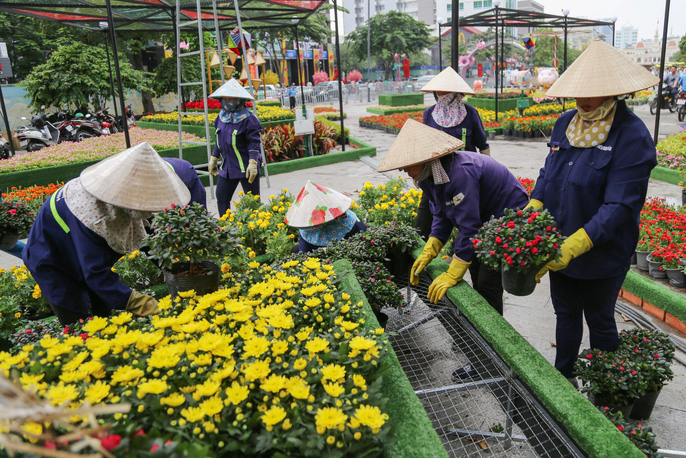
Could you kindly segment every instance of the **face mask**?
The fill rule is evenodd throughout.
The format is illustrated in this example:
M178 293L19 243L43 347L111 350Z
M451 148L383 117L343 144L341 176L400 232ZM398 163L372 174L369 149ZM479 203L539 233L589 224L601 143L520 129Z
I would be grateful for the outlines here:
M222 108L227 111L233 111L239 105L239 101L222 101L221 104Z

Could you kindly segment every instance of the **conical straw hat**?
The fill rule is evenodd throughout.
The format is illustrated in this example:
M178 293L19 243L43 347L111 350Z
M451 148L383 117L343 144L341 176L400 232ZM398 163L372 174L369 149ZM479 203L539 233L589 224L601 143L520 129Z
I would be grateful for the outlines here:
M190 192L179 177L147 142L146 141L107 158L83 170L80 175L81 182L85 190L100 200L118 207L127 209L153 212L162 210L174 204L179 205L186 205L190 200Z
M474 90L468 85L452 67L446 67L442 72L437 75L419 90L422 92L451 92L467 94L475 94Z
M209 94L209 98L214 98L231 97L244 99L251 100L255 100L241 85L238 81L232 78L221 86L210 95Z
M402 168L436 159L460 149L463 145L462 141L442 131L425 125L412 119L408 119L392 144L378 168L377 173Z
M588 97L601 97L628 94L651 87L659 83L660 79L638 64L634 62L623 53L604 41L599 39L590 43L587 48L547 91L546 96L567 98Z
M352 204L351 198L339 192L308 180L289 209L286 215L285 221L289 226L298 228L311 227L326 223L346 213Z

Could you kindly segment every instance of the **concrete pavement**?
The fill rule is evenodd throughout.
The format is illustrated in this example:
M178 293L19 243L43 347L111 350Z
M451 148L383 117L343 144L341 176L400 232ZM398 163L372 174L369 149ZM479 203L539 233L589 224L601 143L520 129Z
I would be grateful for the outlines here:
M344 107L347 117L344 125L350 129L351 135L377 147L377 156L358 161L335 164L270 177L268 188L265 177L261 178L262 195L265 199L283 189L288 189L293 195L300 191L306 180L310 179L355 196L366 181L376 184L386 182L392 174L378 174L375 170L395 138L395 135L359 127L358 118L369 115L365 108L378 103L350 103ZM505 318L550 362L554 362L555 318L550 299L547 275L532 295L525 297L505 296ZM673 368L676 378L663 389L652 418L642 423L652 426L657 436L658 445L663 449L686 450L686 437L683 433L683 426L686 422L686 368L676 363ZM497 137L490 141L492 156L505 165L517 176L536 179L548 152L544 139L519 139L512 141ZM681 187L651 180L648 195L667 197L673 203L681 203ZM681 131L675 115L663 110L661 128L666 134ZM636 107L635 111L646 123L649 130L653 130L654 117L650 115L647 106ZM0 251L0 268L21 264L20 260ZM620 330L635 327L631 322L627 322L617 313L616 320ZM208 189L208 208L216 213L216 200L212 198ZM590 346L586 331L582 348ZM668 330L682 338L686 336L671 328ZM660 326L666 326L661 322L654 321L650 315L644 315ZM426 103L432 103L432 97L426 96ZM408 187L413 184L408 179Z

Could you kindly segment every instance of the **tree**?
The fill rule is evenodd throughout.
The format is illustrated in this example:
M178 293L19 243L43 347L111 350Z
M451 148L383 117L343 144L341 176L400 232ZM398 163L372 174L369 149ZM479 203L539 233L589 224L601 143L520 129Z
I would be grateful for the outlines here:
M533 49L533 64L537 67L550 67L553 59L553 36L538 36L535 41L536 45ZM567 51L567 69L575 60L581 54L582 50L572 49L568 44ZM558 68L560 69L564 68L564 41L561 36L558 41L558 56L557 56L559 63Z
M99 109L111 95L106 55L104 49L79 43L74 43L67 46L63 46L53 53L45 64L36 66L26 78L25 82L31 101L31 106L37 108L43 105L58 107L74 104L78 106L86 106L90 104ZM145 90L147 87L145 82L146 74L132 69L128 62L121 60L120 65L123 89Z
M366 59L367 53L367 28L371 28L371 56L376 61L383 61L386 80L394 64L395 53L409 55L421 51L428 47L431 43L428 26L423 22L415 20L407 14L394 11L390 11L385 14L378 14L372 17L365 26L359 27L352 32L346 37L346 41L354 55L360 59Z
M367 69L367 59L366 54L363 60L352 53L350 43L345 43L341 43L340 50L340 55L341 65L342 71L346 73L354 69L358 68ZM377 63L375 57L372 57L371 64L372 68L376 67Z

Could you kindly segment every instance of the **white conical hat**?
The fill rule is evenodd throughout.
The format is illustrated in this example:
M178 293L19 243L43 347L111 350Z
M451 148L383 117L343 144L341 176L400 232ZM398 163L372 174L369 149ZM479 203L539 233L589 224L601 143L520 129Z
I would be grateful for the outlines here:
M220 87L209 96L209 98L214 98L231 97L244 99L251 100L255 100L241 85L238 81L232 78Z
M460 140L442 131L425 125L412 119L408 119L392 144L378 168L376 172L385 172L391 170L398 169L436 159L460 149L464 143Z
M452 67L446 67L442 72L437 75L419 90L422 92L450 92L468 94L475 94L474 90L464 80Z
M352 204L352 199L344 194L308 180L289 209L286 215L285 221L289 226L298 228L311 227L326 223L346 213Z
M622 52L604 41L599 39L590 43L587 48L547 91L546 96L553 97L573 98L580 97L601 97L628 94L654 86L659 83L660 79L638 64L634 62Z
M86 191L102 201L126 209L154 212L163 210L173 204L182 206L187 204L190 200L190 193L188 189L180 178L146 141L105 159L83 170L80 175L81 183Z

